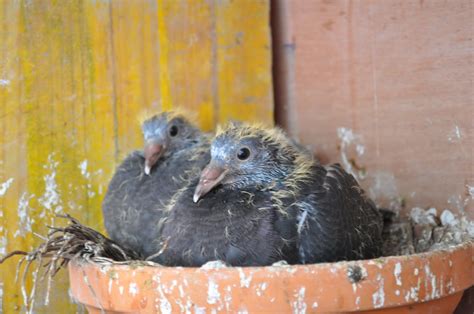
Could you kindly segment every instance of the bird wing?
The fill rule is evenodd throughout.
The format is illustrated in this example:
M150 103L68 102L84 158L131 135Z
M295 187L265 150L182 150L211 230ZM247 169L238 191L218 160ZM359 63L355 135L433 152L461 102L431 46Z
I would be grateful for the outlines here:
M133 195L135 195L136 187L140 184L141 178L144 174L143 171L144 159L141 152L135 151L126 157L117 169L109 184L102 206L105 227L110 237L121 245L127 247L135 249L139 247L139 240L134 236L133 232L128 232L132 229L132 224L137 221L138 213L134 205Z
M295 203L299 211L297 222L300 240L299 247L300 258L304 263L327 262L367 258L371 258L380 255L381 243L382 219L373 202L367 198L364 192L352 175L348 174L338 163L327 167L315 166L312 182L306 186L300 199Z

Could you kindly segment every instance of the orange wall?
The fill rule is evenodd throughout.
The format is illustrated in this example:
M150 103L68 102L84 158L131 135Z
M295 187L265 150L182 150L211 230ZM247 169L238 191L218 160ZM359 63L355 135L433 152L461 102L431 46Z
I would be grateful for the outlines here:
M277 111L278 121L327 160L346 162L372 196L384 205L401 198L409 206L433 206L468 211L474 219L474 166L473 39L473 2L469 0L447 1L386 0L382 1L324 1L302 0L288 2L276 0L272 17L279 19L275 46L278 63L275 73L284 75L285 79L276 78L276 99L284 99ZM286 85L280 81L287 79Z

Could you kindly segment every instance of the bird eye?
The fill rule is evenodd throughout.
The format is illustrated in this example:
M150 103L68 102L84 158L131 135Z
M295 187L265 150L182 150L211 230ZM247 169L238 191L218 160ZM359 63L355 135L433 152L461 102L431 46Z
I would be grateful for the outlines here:
M178 133L178 127L176 125L172 125L169 130L169 134L171 137L175 137Z
M237 154L238 159L243 161L244 160L248 159L250 155L250 150L248 148L244 147L245 148L241 148Z

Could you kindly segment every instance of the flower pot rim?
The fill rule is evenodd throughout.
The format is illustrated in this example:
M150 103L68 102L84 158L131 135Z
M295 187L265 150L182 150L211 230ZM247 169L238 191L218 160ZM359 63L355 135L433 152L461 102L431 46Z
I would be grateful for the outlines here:
M139 313L140 300L154 303L154 307L162 305L164 298L174 310L175 306L189 297L193 303L211 309L222 310L228 308L238 310L237 305L224 300L236 298L250 311L257 311L265 309L281 309L288 305L293 310L299 306L313 310L330 311L346 311L378 309L436 300L459 293L474 284L473 267L474 241L469 241L461 244L433 251L410 255L382 257L376 259L303 265L248 267L201 268L193 267L167 267L152 263L132 262L128 265L116 263L103 263L75 260L69 265L72 293L79 302L94 306L104 303L104 307L110 307L115 311L128 310L132 303ZM137 286L142 295L130 295L127 286ZM146 289L146 280L151 281L152 289ZM88 285L84 284L83 273L89 278ZM94 298L91 287L99 291ZM107 300L108 296L113 296L116 301ZM213 299L211 292L221 297Z
M280 265L254 266L236 266L218 267L214 268L210 267L195 267L173 266L167 266L149 261L134 260L129 262L117 262L109 260L85 260L80 258L71 260L71 263L75 265L87 265L85 264L95 265L98 267L113 267L119 269L135 269L138 267L156 269L172 269L201 271L231 271L238 268L255 270L260 269L272 269L276 267L289 268L297 268L320 267L322 268L343 265L379 263L382 264L388 261L403 261L407 259L422 259L434 256L442 255L470 247L474 250L474 240L465 241L465 242L447 247L425 252L416 253L407 255L391 256L382 256L377 258L369 259L346 261L330 262L310 264L296 264L292 265L288 264Z

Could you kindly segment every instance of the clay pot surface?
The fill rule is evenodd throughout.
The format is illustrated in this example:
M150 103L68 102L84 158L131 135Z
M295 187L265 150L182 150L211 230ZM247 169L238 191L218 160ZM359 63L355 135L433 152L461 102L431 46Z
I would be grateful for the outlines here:
M69 264L69 271L72 294L77 301L86 305L90 313L105 311L109 313L202 313L221 312L244 313L281 312L296 313L365 311L391 313L452 313L459 302L463 291L474 284L473 263L474 243L470 242L444 250L407 256L387 257L377 259L360 261L291 266L209 268L192 268L128 265L100 265L95 263L74 261Z

